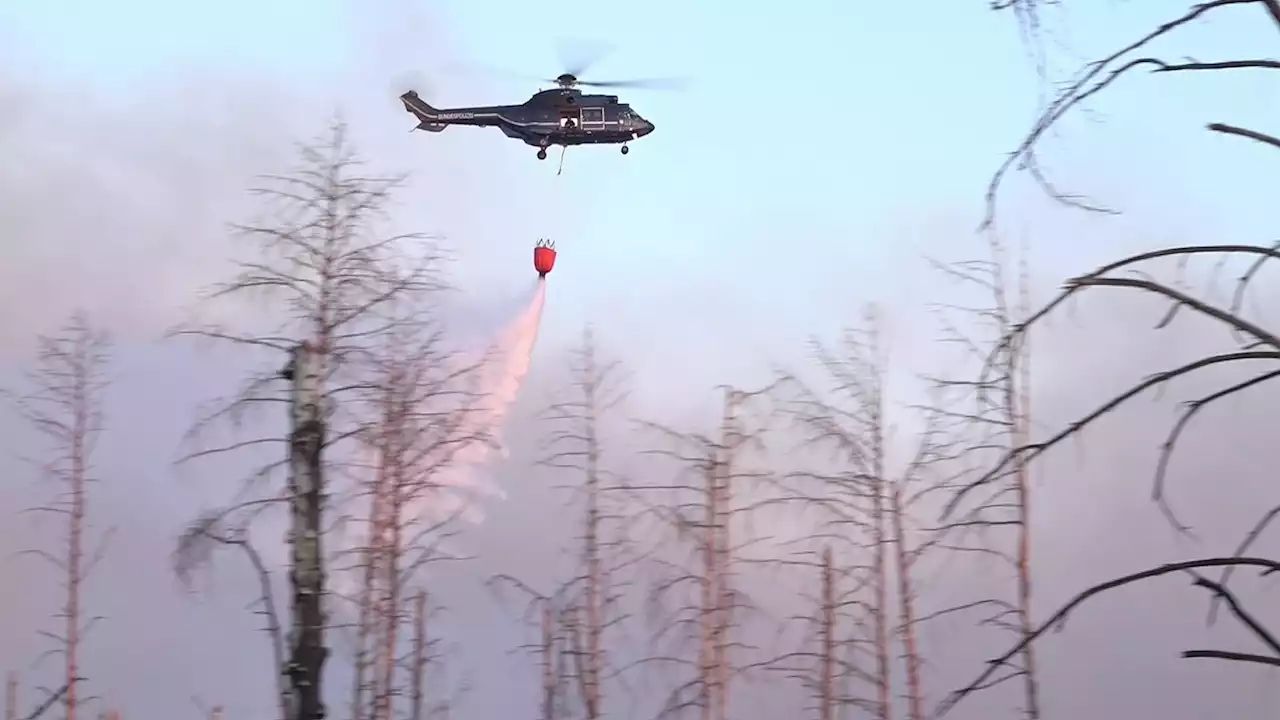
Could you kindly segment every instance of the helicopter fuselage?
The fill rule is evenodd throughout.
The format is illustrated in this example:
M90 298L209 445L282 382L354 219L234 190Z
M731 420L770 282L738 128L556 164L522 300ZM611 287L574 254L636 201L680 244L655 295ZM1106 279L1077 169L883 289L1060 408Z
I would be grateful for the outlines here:
M540 149L539 158L545 158L545 149L553 145L570 146L593 144L622 144L624 153L628 142L650 134L655 126L613 95L585 94L572 87L540 91L520 105L487 106L441 109L430 106L413 91L407 92L400 98L406 110L420 120L416 129L437 133L452 125L497 127L506 135Z

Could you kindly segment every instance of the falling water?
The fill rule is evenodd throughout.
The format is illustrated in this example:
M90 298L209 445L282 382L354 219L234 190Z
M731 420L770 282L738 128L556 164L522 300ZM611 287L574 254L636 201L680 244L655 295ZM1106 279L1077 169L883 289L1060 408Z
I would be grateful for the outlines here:
M545 281L540 278L521 310L492 340L484 363L479 366L478 389L482 396L477 407L469 411L463 427L457 429L457 436L485 437L497 442L473 442L462 448L451 460L449 465L436 471L430 482L441 490L411 499L403 511L406 517L418 517L429 522L441 520L457 513L475 523L483 519L482 509L477 502L484 496L502 496L501 490L490 480L496 453L505 458L506 452L501 442L502 430L530 368L546 297ZM337 572L330 578L331 587L339 593L354 597L360 581L357 573ZM366 542L354 528L344 527L336 530L335 542L338 547L351 548ZM366 461L371 465L378 461L370 451ZM349 612L351 607L334 607L334 612ZM478 359L473 355L468 362Z
M478 411L471 414L469 424L464 434L493 437L502 457L506 457L506 449L502 442L502 431L509 413L518 398L520 390L529 371L546 299L546 280L539 279L527 305L500 334L494 344L491 359L483 368L480 386L484 396ZM485 476L491 468L495 446L482 443L472 443L462 450L455 459L455 465L441 477L441 484L448 486L480 488L501 493Z

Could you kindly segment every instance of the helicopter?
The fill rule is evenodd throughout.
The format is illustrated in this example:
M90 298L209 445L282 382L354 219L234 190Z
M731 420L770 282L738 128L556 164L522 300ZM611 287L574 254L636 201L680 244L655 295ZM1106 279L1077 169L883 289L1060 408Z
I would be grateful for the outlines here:
M497 127L507 136L538 148L537 156L541 161L547 159L547 149L553 145L564 147L593 144L620 144L622 155L630 152L627 143L652 133L656 127L613 94L584 94L578 87L661 87L665 80L641 80L602 82L583 82L573 72L566 72L551 80L557 87L537 92L522 104L442 109L433 108L412 89L399 97L407 111L420 121L414 129L440 133L450 125Z

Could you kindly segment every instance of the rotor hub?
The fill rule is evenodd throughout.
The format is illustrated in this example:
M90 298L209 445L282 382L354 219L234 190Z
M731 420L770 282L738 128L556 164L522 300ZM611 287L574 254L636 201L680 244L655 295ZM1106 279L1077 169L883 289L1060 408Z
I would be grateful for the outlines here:
M570 73L563 73L556 78L556 83L564 88L570 88L575 86L578 84L578 80L576 76Z

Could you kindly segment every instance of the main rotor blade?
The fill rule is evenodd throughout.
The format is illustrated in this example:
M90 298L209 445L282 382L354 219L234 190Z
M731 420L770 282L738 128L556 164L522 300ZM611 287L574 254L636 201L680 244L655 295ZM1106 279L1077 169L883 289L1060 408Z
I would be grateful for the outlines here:
M687 85L687 80L680 78L651 78L649 79L639 79L616 81L579 81L579 85L592 87L613 88L628 88L674 90L684 89Z
M576 76L580 76L591 66L597 63L614 50L614 46L609 43L579 39L562 39L558 42L557 54L561 62L562 72Z

